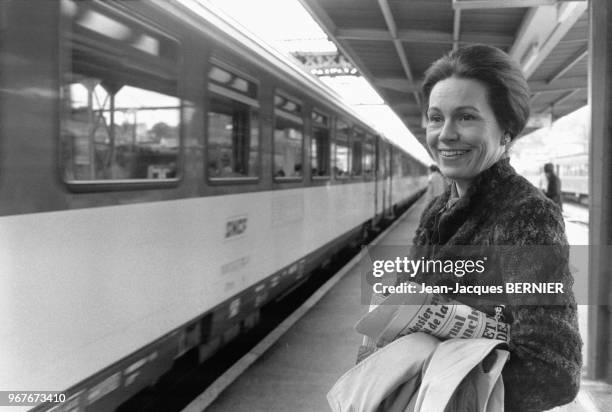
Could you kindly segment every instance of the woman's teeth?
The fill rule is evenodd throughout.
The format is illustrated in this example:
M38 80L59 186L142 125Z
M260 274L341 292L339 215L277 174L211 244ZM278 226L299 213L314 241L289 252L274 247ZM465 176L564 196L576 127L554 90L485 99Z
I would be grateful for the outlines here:
M470 151L468 150L439 150L439 154L444 157L448 157L450 158L457 157L463 155L468 152Z

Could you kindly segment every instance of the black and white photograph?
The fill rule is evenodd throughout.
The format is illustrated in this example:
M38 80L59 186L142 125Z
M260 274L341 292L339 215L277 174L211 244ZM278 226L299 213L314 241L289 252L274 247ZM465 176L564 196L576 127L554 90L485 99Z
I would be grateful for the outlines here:
M608 0L0 0L0 411L15 412L604 412L612 410L612 3Z

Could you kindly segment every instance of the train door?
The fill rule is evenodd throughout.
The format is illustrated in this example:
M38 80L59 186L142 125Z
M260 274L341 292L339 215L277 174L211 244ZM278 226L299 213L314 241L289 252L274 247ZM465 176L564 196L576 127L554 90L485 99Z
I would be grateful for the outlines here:
M386 218L393 218L393 192L392 188L393 168L393 150L391 146L387 144L385 147L385 165L387 172L385 176L386 198Z
M378 168L380 180L381 206L381 214L383 217L387 217L388 211L391 207L391 192L390 159L390 146L380 138L379 151L379 157Z
M380 160L379 159L380 155L379 150L379 146L380 136L373 136L373 147L374 165L373 169L374 189L374 210L373 225L376 226L378 221L377 218L379 214L379 203L380 205L379 196L379 190L380 186L379 179L380 174L379 167Z
M380 220L383 216L385 211L386 205L385 198L386 200L386 190L384 182L386 173L385 162L385 154L384 141L379 138L377 146L377 192L378 208L377 213Z
M367 196L369 199L373 199L374 203L369 205L374 209L370 209L371 213L370 222L375 225L377 199L376 201L376 181L375 158L375 151L376 137L369 133L364 133L362 143L362 171L364 182L367 182Z

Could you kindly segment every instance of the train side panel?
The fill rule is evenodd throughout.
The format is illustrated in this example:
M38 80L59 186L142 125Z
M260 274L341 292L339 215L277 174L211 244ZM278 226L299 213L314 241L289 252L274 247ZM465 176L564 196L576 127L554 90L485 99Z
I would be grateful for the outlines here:
M69 390L74 397L63 409L111 410L124 398L157 379L177 357L199 345L202 359L254 322L261 306L295 286L342 247L357 239L362 228L387 215L418 191L417 176L392 177L390 144L377 138L377 180L367 177L313 179L309 161L313 130L308 116L316 109L373 133L335 102L272 68L240 44L207 26L201 31L181 22L180 17L162 14L166 2L75 2L69 0L42 2L35 7L20 1L0 2L0 146L0 272L4 286L0 291L0 311L4 313L0 343L0 387L23 390ZM120 181L109 179L126 173L119 167L96 170L96 150L110 158L126 147L91 131L89 143L66 132L82 130L84 107L66 107L66 94L74 84L95 85L88 77L97 77L105 91L120 90L120 74L155 92L170 90L173 114L181 113L170 143L162 149L172 149L174 165L165 159L159 143L146 142L149 164L137 164L136 179ZM208 77L213 59L238 69L258 84L261 92L253 106L259 109L259 173L253 179L211 179L208 154L212 89ZM279 92L293 96L304 105L303 179L274 179L275 97ZM95 27L100 24L133 31L126 38L146 52L169 53L177 58L174 65L147 66L109 47L108 32ZM65 151L64 142L72 142L77 153ZM133 75L134 66L153 77ZM99 109L97 120L110 115ZM137 121L123 122L139 130ZM72 18L80 27L67 27ZM94 34L84 35L86 25ZM109 68L99 63L110 60ZM134 154L126 150L125 160Z
M212 197L16 216L0 218L0 263L6 288L2 289L0 308L7 316L3 322L2 387L65 389L181 325L187 320L197 317L282 268L315 251L318 247L357 227L374 212L362 206L371 197L369 184L314 188L307 190L268 191L255 194Z
M58 125L58 99L59 47L58 36L59 12L54 2L44 2L26 12L15 2L2 2L4 27L2 28L0 70L0 127L1 133L0 214L15 213L26 213L44 208L64 208L63 197L56 189L57 163L55 138Z

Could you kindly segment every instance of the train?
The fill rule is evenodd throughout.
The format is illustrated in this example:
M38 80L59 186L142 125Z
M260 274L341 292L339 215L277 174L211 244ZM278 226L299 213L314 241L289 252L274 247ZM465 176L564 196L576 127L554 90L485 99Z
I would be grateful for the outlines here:
M187 352L197 351L199 361L205 361L228 342L257 323L261 308L287 294L346 246L357 244L421 195L427 184L427 166L358 117L339 97L299 67L236 27L208 6L195 0L97 1L58 0L42 2L0 1L0 264L1 289L0 389L25 392L58 391L65 402L39 404L34 410L75 411L110 411L153 383Z
M586 205L588 205L589 197L589 165L588 153L577 153L573 154L559 156L549 159L545 162L553 164L555 172L561 181L561 189L564 199ZM547 181L543 169L543 164L540 160L541 165L522 170L522 174L535 186L546 191Z
M589 165L588 153L580 153L557 157L552 163L554 164L561 182L561 190L565 198L577 202L584 204L588 204L589 196L589 172L588 163Z

